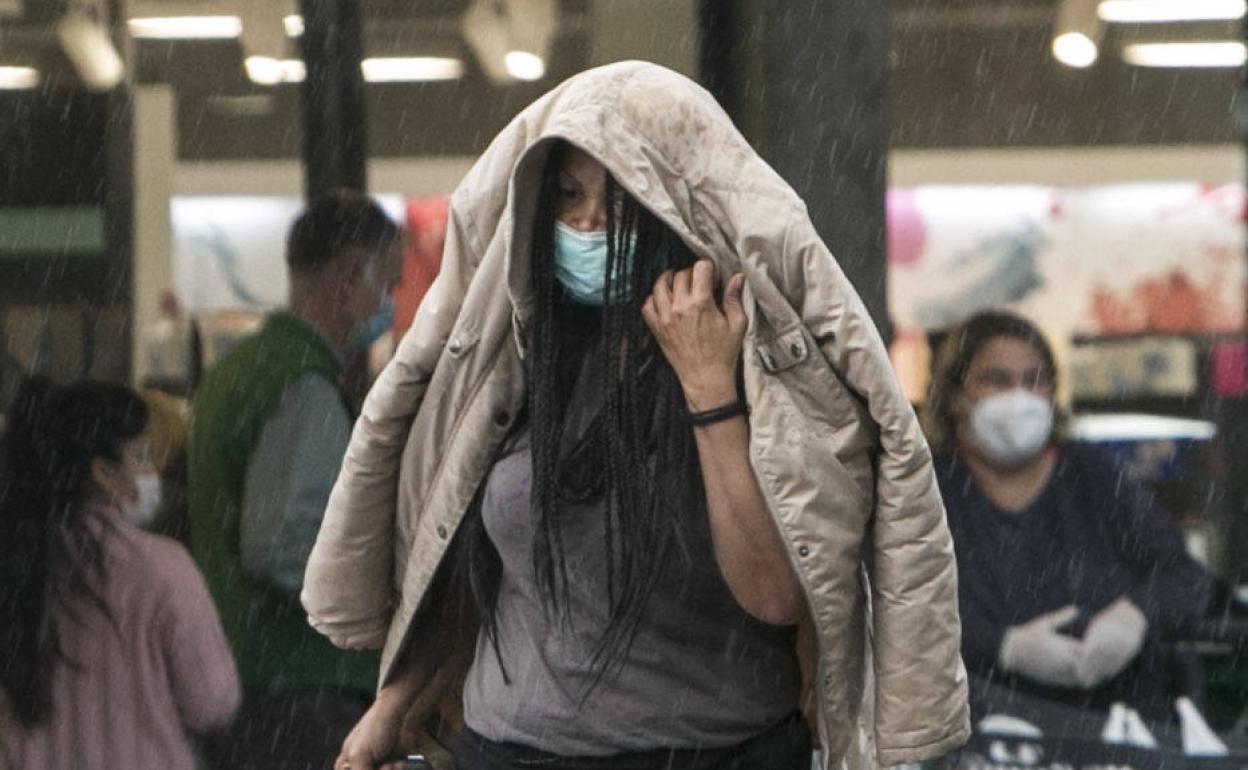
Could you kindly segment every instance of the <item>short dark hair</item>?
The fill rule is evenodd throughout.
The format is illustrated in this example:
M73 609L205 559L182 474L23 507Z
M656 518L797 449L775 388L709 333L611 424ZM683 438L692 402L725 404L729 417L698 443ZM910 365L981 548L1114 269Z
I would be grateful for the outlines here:
M291 227L287 239L286 260L291 272L304 275L315 274L347 250L356 249L371 253L387 249L401 237L401 230L371 197L357 192L342 190L314 199L305 209Z
M992 340L1002 338L1018 340L1031 345L1040 357L1046 375L1056 382L1058 373L1055 355L1043 333L1035 324L1019 315L1005 311L986 311L973 316L947 334L936 353L932 376L922 414L922 420L927 439L935 454L942 455L954 451L957 419L955 412L956 399L962 390L967 372L979 352ZM1056 415L1055 434L1061 434L1065 421L1064 412Z

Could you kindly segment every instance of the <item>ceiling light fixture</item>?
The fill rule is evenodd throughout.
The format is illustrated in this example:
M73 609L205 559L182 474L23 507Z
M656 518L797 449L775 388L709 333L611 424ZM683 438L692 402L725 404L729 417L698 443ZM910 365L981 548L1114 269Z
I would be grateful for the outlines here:
M1125 46L1122 55L1124 61L1135 66L1171 68L1236 68L1244 65L1248 57L1248 50L1244 43L1236 41L1206 41L1202 42L1187 42L1136 44Z
M276 85L284 83L300 83L306 78L306 69L302 60L294 59L279 59L263 56L250 56L245 59L244 64L249 79L260 85Z
M1097 14L1097 0L1060 0L1058 8L1051 46L1054 57L1063 64L1074 68L1086 68L1095 63L1099 54L1098 45L1103 33L1103 25Z
M1243 18L1248 10L1248 3L1244 0L1102 0L1098 8L1098 16L1104 21L1114 23L1151 23L1201 21L1232 20Z
M289 37L301 37L304 31L304 21L301 15L293 14L295 15L287 15L283 17L283 23L285 34Z
M1056 59L1065 65L1075 68L1085 68L1090 66L1097 60L1099 53L1097 45L1087 35L1077 32L1067 32L1055 38L1052 43L1052 52Z
M33 68L21 66L0 66L0 89L7 90L28 89L36 87L39 83L40 79L38 71Z
M142 17L129 19L127 25L131 36L140 39L169 40L212 39L229 39L238 38L242 33L243 25L239 16L171 16L169 17Z
M374 83L387 82L442 81L460 79L463 74L463 63L460 59L445 57L377 57L365 59L360 63L365 81Z
M529 52L516 50L506 54L505 61L507 71L514 79L526 81L533 81L541 79L545 73L545 63L541 57Z
M106 30L100 22L84 13L71 9L55 24L56 35L62 49L87 89L92 91L105 92L115 88L122 80L126 71L121 58Z
M546 69L545 60L558 27L558 11L555 0L474 0L460 19L461 33L485 74L494 82L501 83L517 80L535 80L544 77Z

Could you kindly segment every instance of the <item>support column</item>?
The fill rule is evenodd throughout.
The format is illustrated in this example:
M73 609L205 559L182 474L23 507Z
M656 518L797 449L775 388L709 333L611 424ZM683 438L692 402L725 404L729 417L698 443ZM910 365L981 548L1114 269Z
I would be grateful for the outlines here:
M1218 561L1221 575L1233 584L1248 582L1248 560L1244 559L1248 551L1248 394L1236 394L1238 396L1224 399L1219 405L1218 416L1219 446L1222 453L1224 490L1223 509L1225 520L1221 530L1225 535ZM1235 123L1248 161L1248 70L1244 70L1235 103ZM1241 319L1241 335L1248 345L1248 317ZM1248 18L1244 19L1240 38L1248 41ZM1244 184L1248 187L1248 168L1244 168ZM1248 250L1243 257L1248 261ZM1244 301L1248 307L1248 295Z
M174 287L171 205L176 162L175 99L171 85L139 85L134 91L134 238L131 313L136 334L131 359L133 383L142 383L150 373L143 353L142 336L160 317L159 309L162 293Z
M696 49L698 0L595 0L588 4L587 13L591 31L590 65L594 66L636 58L637 40L649 38L649 60L691 77L697 77Z
M807 204L813 223L864 300L877 325L888 339L884 213L886 166L890 132L887 4L876 0L703 0L700 18L702 35L701 76L767 161L793 186Z
M362 57L361 13L358 0L300 0L299 6L304 20L304 31L299 41L307 74L303 85L305 196L309 199L342 188L367 191L366 167L367 145L363 80L360 64Z

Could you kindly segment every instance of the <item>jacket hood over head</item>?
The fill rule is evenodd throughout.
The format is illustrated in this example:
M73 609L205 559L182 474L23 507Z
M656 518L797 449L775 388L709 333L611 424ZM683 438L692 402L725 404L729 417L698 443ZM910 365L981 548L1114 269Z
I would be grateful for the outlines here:
M516 159L508 179L500 176L506 164L478 164L457 193L461 210L475 206L473 191L497 201L497 185L507 185L506 208L476 220L484 243L497 232L508 240L508 292L519 317L528 318L532 305L529 289L529 255L543 170L551 149L559 139L582 150L603 165L617 183L682 239L697 257L715 261L721 280L742 268L735 246L742 235L735 227L741 221L767 221L757 216L761 205L786 214L805 213L805 206L793 190L759 157L711 95L697 83L671 70L647 62L629 61L599 67L571 77L525 109L486 151L511 153ZM736 216L743 205L756 212L748 218ZM494 178L475 178L477 170L490 173ZM781 216L770 220L783 227L787 217ZM758 232L759 239L772 237L775 233Z

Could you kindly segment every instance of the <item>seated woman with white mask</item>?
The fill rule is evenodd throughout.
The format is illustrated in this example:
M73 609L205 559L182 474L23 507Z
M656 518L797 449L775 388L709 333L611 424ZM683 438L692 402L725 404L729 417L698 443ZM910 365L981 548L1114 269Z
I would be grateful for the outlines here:
M958 563L963 656L968 669L991 684L1073 706L1101 710L1121 701L1148 718L1163 719L1173 712L1165 691L1166 639L1174 637L1198 617L1208 598L1209 578L1186 553L1179 533L1152 508L1151 501L1116 467L1089 447L1061 442L1062 416L1053 404L1058 374L1053 353L1036 326L1018 316L997 312L977 315L949 334L939 353L923 421L937 460L937 475L946 506Z

